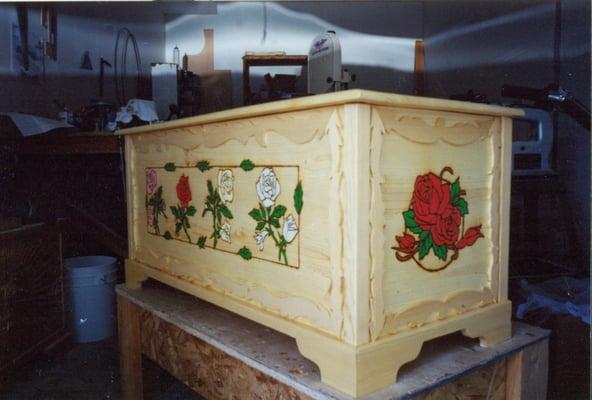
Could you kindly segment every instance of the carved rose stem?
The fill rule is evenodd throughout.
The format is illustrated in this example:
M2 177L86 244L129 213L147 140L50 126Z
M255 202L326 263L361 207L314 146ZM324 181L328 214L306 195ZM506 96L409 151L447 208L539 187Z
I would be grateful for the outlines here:
M288 265L288 261L286 251L287 242L285 240L279 241L276 237L271 225L269 219L271 212L271 208L267 208L263 207L266 212L265 220L268 220L266 230L275 243L276 247L278 247L279 251L280 258L283 257L286 265Z
M180 205L178 203L177 205L178 209L180 210L181 214L182 217L180 222L185 233L189 241L190 244L191 242L191 238L186 227L187 216L185 215L186 209L181 209Z
M442 266L438 267L439 268L432 269L425 267L420 261L415 258L415 254L418 253L419 249L415 249L412 253L405 256L401 256L398 252L395 252L395 255L398 261L404 262L411 259L422 269L428 272L437 272L442 270L446 268L454 261L458 258L459 250L454 246L446 246L449 250L453 250L454 254L450 258L448 262ZM400 252L400 248L394 246L390 248Z

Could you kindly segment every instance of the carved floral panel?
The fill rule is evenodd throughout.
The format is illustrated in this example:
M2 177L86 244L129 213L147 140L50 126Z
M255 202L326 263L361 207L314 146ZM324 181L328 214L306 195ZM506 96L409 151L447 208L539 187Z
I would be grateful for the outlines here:
M296 268L300 267L300 220L304 202L299 165L255 165L249 160L243 160L239 165L212 165L206 160L200 160L191 167L177 166L173 163L146 168L146 196L145 203L147 232L166 240L174 240L195 246L196 251L221 251L234 254L248 260L255 258Z

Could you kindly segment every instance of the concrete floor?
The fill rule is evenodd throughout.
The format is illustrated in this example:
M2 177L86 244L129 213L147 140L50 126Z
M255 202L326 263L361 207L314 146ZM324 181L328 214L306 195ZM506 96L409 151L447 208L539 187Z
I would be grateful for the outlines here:
M42 355L18 368L4 387L0 386L0 398L6 400L79 400L120 399L119 376L119 358L117 338L112 338L101 342L81 344L66 342L49 355ZM204 400L185 385L160 368L149 359L143 358L145 400Z

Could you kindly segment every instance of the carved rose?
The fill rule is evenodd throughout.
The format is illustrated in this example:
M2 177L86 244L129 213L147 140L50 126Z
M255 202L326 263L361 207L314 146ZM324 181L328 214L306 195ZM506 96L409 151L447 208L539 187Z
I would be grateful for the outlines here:
M264 249L264 244L265 240L268 235L268 232L266 231L259 231L261 232L257 232L255 236L256 243L260 251L263 251Z
M227 222L225 222L221 227L219 232L220 234L221 239L229 243L231 243L231 225Z
M431 272L441 271L446 268L459 257L459 250L472 245L483 236L480 225L469 228L462 236L461 227L464 223L464 218L469 212L469 206L465 198L467 192L461 188L460 177L453 181L443 177L445 173L455 175L451 167L445 166L438 175L431 172L416 177L410 208L402 213L405 224L405 229L402 236L394 236L399 245L391 247L396 251L395 256L398 261L403 262L413 259L421 269ZM425 265L421 261L431 252L442 262L439 266Z
M472 246L478 239L485 236L481 232L481 225L469 228L465 233L461 239L456 243L456 248L461 249L468 246Z
M187 208L192 199L192 195L189 183L189 178L183 174L179 179L178 184L177 182L176 188L177 196L179 200L181 208Z
M285 241L289 243L292 242L298 233L298 228L295 221L294 217L290 214L287 218L285 218L283 227L282 232Z
M280 185L278 180L272 168L264 168L257 182L256 186L256 190L259 197L264 207L269 207L273 205L276 199L280 193Z
M398 246L397 250L408 254L414 254L417 248L418 244L414 236L404 233L404 236L395 236L399 246Z
M458 208L451 205L445 208L445 209L441 215L438 215L436 224L431 227L431 232L433 241L437 246L444 245L453 245L457 240L459 235L462 218Z
M462 219L461 215L457 207L453 206L450 202L450 184L442 182L440 178L432 173L416 177L415 186L412 201L412 206L415 213L415 220L422 230L430 232L434 242L437 246L444 245L452 245L457 241L459 234L459 230Z
M146 170L146 191L147 195L152 196L156 193L157 187L157 174L155 170L151 168Z
M450 194L449 185L441 181L439 177L432 173L416 177L416 179L412 201L412 206L415 213L415 220L423 230L429 230L429 227L435 223L434 217L443 213L446 207L450 205Z
M233 182L234 178L233 175L232 170L228 169L218 171L218 192L221 199L223 203L232 202L233 198Z

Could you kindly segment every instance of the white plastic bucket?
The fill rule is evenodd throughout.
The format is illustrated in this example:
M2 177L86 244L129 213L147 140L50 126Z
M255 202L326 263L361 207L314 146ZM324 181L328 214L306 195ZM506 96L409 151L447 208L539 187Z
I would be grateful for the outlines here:
M66 281L69 287L70 301L72 310L71 317L75 340L80 343L93 342L102 340L111 337L115 331L116 312L115 303L115 293L114 288L117 276L116 259L108 256L84 256L64 259L64 264L66 272Z

